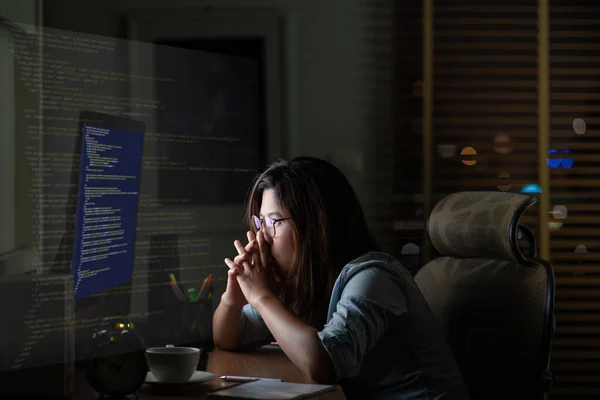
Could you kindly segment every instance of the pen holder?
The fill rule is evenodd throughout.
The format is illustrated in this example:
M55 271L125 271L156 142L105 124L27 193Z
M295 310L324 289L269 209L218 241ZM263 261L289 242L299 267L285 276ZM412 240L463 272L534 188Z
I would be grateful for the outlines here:
M178 310L177 312L180 318L179 323L179 343L191 343L202 342L212 340L212 327L213 307L212 300L205 299L201 299L197 301L180 301L176 303Z

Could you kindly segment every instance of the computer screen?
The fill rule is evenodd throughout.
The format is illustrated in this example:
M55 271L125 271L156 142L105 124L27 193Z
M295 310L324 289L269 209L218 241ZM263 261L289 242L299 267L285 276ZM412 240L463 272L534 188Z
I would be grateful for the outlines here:
M81 161L79 175L73 258L74 290L75 300L106 290L132 280L132 273L142 157L144 132L118 129L108 125L100 126L84 122L81 132ZM109 117L111 121L119 120L114 117Z

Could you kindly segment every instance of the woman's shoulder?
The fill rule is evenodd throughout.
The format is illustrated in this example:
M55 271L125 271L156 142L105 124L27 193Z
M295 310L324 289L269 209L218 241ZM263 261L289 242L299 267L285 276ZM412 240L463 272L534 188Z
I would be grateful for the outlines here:
M349 262L348 265L358 264L368 262L377 262L377 261L381 262L390 263L398 260L394 257L388 253L377 251L371 251L366 253L359 257Z
M350 270L367 267L384 267L391 268L394 270L401 270L406 269L398 259L387 253L376 251L371 251L349 262L345 267L346 269Z
M405 278L407 275L410 276L410 272L403 266L401 262L391 255L383 252L369 252L351 261L345 266L340 275L339 278L345 281L349 280L361 272L368 270L375 274L381 274L390 276L396 278Z
M374 303L399 315L406 311L404 288L410 279L410 274L397 259L388 254L380 252L371 252L361 256L347 264L338 278L334 290L332 301L336 303L346 298L351 299L354 306L367 302L369 310Z

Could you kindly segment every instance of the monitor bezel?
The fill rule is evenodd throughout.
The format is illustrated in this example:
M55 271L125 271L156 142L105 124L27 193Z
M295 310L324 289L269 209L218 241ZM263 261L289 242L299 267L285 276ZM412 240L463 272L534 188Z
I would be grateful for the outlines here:
M88 124L107 129L127 130L146 133L146 126L145 122L125 117L102 113L94 111L85 110L80 112L77 132L74 149L74 155L78 154L81 156L83 136L82 131L85 124ZM127 282L116 286L111 289L105 290L93 295L87 296L74 301L76 315L87 309L97 309L97 312L91 312L89 316L99 313L98 318L104 317L121 316L130 314L130 301L126 305L120 304L124 311L118 315L102 315L106 305L110 296L105 296L108 292L125 290L127 292L131 292L132 284L132 278ZM76 211L77 207L80 179L80 161L72 169L68 204L74 205ZM74 233L76 223L74 219L72 230ZM140 162L140 171L137 173L141 174L142 165ZM133 258L135 259L135 247Z

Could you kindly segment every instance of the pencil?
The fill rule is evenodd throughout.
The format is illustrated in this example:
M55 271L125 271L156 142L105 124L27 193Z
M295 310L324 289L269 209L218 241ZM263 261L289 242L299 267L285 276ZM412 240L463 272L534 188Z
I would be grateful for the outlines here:
M207 285L208 279L208 277L207 276L204 280L202 285L197 295L196 300L197 302L200 299Z
M169 276L171 282L175 287L180 296L179 296L181 300L186 300L187 298L185 294L178 283L173 273L170 273Z
M185 300L185 296L184 296L179 288L176 284L171 281L169 283L173 290L176 297L180 300Z
M213 289L212 285L213 275L211 272L208 276L207 287L208 294L207 296L207 300L211 301Z

